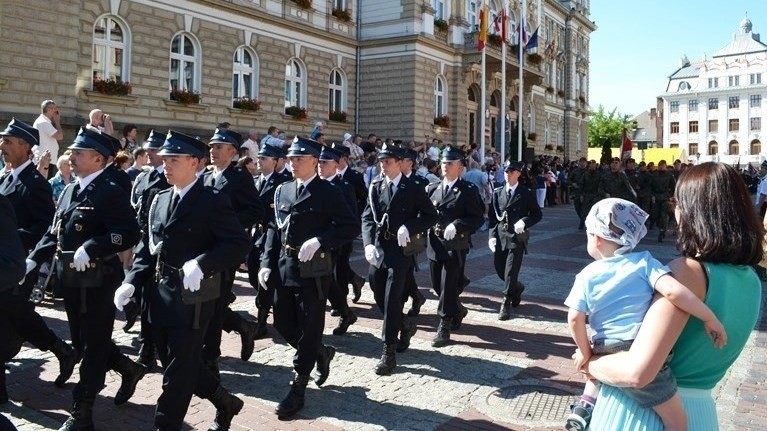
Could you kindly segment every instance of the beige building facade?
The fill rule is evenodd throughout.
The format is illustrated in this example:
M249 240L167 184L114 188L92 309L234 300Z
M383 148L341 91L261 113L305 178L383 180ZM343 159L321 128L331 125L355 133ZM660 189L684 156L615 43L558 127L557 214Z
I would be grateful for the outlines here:
M477 143L485 132L488 148L497 144L502 91L506 92L508 119L515 122L521 109L524 129L537 153L563 154L573 158L586 150L590 34L596 28L589 18L589 0L529 0L525 24L528 34L539 28L537 50L526 56L524 71L524 105L518 108L518 59L508 49L506 89L501 88L501 49L491 42L486 50L487 68L484 78L479 66L480 56L476 48L479 0L98 0L46 2L39 0L6 0L0 4L0 119L7 121L13 116L31 122L39 113L40 101L53 98L60 108L68 139L87 121L88 111L97 107L112 115L117 130L127 123L137 124L140 131L174 128L206 137L218 123L226 121L242 133L253 127L263 133L273 124L291 134L309 134L316 121L326 121L329 140L339 140L346 131L418 142L436 137L453 144ZM95 82L109 80L131 83L130 95L101 94ZM185 92L200 99L186 105L173 100L172 93ZM487 105L481 107L479 90L483 78L487 84ZM511 25L518 24L520 3L512 1ZM240 109L242 101L258 100L258 110ZM489 1L492 17L499 12L503 1ZM288 108L305 109L305 118L293 118ZM437 117L449 118L449 126L434 124ZM486 129L480 130L481 115L486 116Z

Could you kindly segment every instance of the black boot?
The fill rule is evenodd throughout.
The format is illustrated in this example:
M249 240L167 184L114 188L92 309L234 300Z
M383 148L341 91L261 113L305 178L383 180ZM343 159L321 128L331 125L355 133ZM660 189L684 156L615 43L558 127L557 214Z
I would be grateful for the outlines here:
M499 313L498 320L505 321L505 320L509 320L510 316L510 308L511 304L509 299L505 299L502 305Z
M396 366L396 355L395 351L397 346L396 344L385 344L383 349L383 353L381 358L375 369L375 373L379 375L390 375Z
M350 325L355 323L357 321L357 317L353 311L347 306L341 310L341 316L338 323L337 327L333 329L333 335L342 335L346 333Z
M55 343L51 346L50 351L55 354L59 362L60 373L55 380L54 383L57 387L62 387L71 376L76 365L79 359L76 351L61 339L57 339Z
M229 430L233 417L237 415L242 409L244 405L243 401L231 393L220 385L219 385L213 394L208 398L216 408L216 414L214 423L207 431L224 431Z
M5 366L4 363L0 370L1 374L0 375L0 405L7 403L9 400L6 385Z
M74 401L72 411L70 416L58 431L93 431L95 428L92 419L92 410L94 402L93 398L88 400Z
M352 283L353 297L352 302L356 304L359 300L361 296L363 286L365 282L364 278L356 274L353 275L351 285Z
M442 347L447 345L450 341L450 328L452 320L451 318L442 318L439 324L436 335L432 342L432 347Z
M464 306L459 303L459 314L453 317L450 326L450 330L456 331L461 329L463 319L468 315L468 309Z
M306 376L297 375L292 383L290 391L286 397L279 403L275 410L275 412L279 419L284 419L294 415L303 408L304 404L306 387L310 378Z
M412 300L412 304L411 308L407 313L408 316L418 316L420 313L421 306L426 302L426 298L420 291L416 291L416 296L414 296Z
M146 367L129 359L126 355L122 355L112 369L119 373L122 379L121 385L116 394L114 400L115 405L121 405L127 402L135 392L137 384L146 373L147 369Z
M242 345L241 348L241 359L247 362L252 355L254 350L254 341L257 329L257 324L244 318L240 317L236 331L239 333Z
M254 335L254 339L259 339L265 337L267 334L267 320L269 313L269 309L267 308L263 309L259 308L258 310L257 319L256 330Z
M125 323L123 327L123 331L127 333L134 325L137 319L140 315L141 309L140 305L132 300L126 304L123 309L125 314Z
M400 338L396 346L396 351L400 353L406 351L409 347L411 339L417 331L417 326L404 316L403 317L400 332Z
M141 344L136 362L146 368L148 372L154 369L157 365L154 345L150 343L145 342Z
M317 386L322 386L328 378L330 370L330 361L334 358L336 351L334 347L330 346L321 346L320 349L317 361L317 374L315 378L315 382Z

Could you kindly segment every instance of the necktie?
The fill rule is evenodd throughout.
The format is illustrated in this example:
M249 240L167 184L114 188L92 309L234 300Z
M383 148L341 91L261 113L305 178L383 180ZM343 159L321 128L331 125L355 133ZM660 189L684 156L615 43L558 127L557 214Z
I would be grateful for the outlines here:
M80 184L79 182L75 182L73 186L73 196L76 197L79 195L80 189Z
M443 189L443 199L448 195L449 191L449 185L445 185Z
M260 178L259 179L257 183L257 190L260 192L262 190L264 181L264 176L262 175L258 177Z
M304 189L304 185L303 184L299 184L297 190L296 200L297 199L301 196L301 195Z
M173 195L169 209L169 215L173 213L173 212L176 208L177 207L180 200L180 196L179 194L174 192Z
M507 194L507 201L510 201L512 197L513 193L513 191L512 189L508 189Z

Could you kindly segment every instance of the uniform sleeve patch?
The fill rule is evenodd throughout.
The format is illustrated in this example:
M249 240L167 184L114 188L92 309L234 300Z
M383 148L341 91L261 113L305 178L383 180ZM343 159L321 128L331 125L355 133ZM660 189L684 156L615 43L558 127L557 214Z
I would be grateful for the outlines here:
M118 245L122 245L122 235L118 234L111 234L111 240L112 244Z

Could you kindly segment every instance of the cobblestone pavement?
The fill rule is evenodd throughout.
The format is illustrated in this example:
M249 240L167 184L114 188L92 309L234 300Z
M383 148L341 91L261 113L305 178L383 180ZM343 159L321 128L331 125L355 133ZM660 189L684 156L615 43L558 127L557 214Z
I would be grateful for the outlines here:
M361 301L352 307L360 318L345 337L331 335L337 319L327 315L324 341L339 350L332 363L330 378L321 389L310 383L305 407L294 421L278 421L272 410L287 392L292 375L292 352L270 326L271 338L256 341L256 351L249 362L239 360L240 339L235 333L223 335L222 384L245 399L245 409L235 418L232 430L559 430L568 406L583 385L578 374L573 371L569 358L574 348L566 327L566 310L562 304L576 273L591 260L585 251L585 235L580 231L571 205L561 205L544 209L544 220L534 228L528 255L524 259L521 280L527 286L521 306L515 309L511 321L497 321L502 285L494 272L484 233L476 234L466 271L472 282L461 298L470 311L461 330L452 334L453 344L437 350L430 345L439 319L435 315L437 300L429 288L422 289L428 300L416 321L419 329L408 351L397 356L398 366L393 376L379 377L372 371L381 353L380 330L381 320L368 287L364 287ZM12 402L0 408L22 430L56 429L65 420L76 372L64 390L53 387L58 365L49 352L42 352L25 346L15 362L9 363L8 389ZM767 419L767 324L764 315L737 363L715 391L722 430L763 429ZM152 429L153 407L161 387L161 374L153 373L143 379L130 403L117 408L112 401L120 380L118 374L110 374L94 408L97 428L113 431ZM208 401L194 398L186 416L186 429L208 429L216 412ZM64 336L69 335L61 302L47 302L38 308L54 331ZM255 316L254 293L241 273L236 289L238 297L233 309ZM674 257L673 237L661 245L654 241L654 230L639 247L649 250L663 262ZM138 325L127 335L121 329L123 322L118 319L112 338L133 358L137 352L135 340ZM420 287L429 285L423 256L417 277ZM361 274L367 267L359 252L352 258L352 266Z

